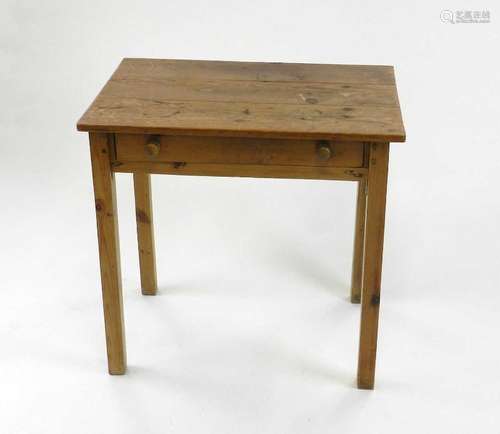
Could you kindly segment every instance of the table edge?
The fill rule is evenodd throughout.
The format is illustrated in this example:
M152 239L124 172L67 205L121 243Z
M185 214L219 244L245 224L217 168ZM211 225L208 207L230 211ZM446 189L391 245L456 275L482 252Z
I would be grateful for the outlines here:
M162 127L146 127L107 125L105 126L78 122L76 126L77 131L84 132L119 133L144 134L173 135L182 135L219 137L247 137L277 139L305 139L328 140L362 141L367 142L406 142L406 134L404 130L400 133L386 134L364 134L325 132L289 132L267 131L259 130L255 131L249 130L225 130L203 129L168 128Z

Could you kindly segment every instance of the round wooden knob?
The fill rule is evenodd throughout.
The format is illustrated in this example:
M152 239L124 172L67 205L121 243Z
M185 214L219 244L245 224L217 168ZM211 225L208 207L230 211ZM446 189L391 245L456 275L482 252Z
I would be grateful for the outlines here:
M332 154L332 151L330 146L328 142L320 142L317 147L317 156L319 160L323 161L327 161L331 158Z
M159 154L160 150L160 141L158 137L154 137L149 140L145 146L145 150L146 154L152 157L156 157Z

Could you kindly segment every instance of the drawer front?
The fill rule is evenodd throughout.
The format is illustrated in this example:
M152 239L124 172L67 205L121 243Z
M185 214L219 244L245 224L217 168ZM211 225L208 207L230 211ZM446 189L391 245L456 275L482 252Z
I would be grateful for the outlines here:
M133 134L115 134L116 162L145 162L192 163L219 164L242 164L288 166L308 166L349 167L356 168L363 167L364 144L359 142L347 142L304 140L267 139L216 137L177 136L165 135L161 136Z

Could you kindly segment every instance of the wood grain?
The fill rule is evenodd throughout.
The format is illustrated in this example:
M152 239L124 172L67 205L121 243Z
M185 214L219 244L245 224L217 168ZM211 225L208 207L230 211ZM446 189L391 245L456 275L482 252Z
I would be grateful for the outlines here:
M124 59L77 124L78 131L89 131L94 185L109 373L124 374L126 362L114 172L133 173L142 293L154 295L157 291L150 174L337 180L358 182L351 290L351 301L362 303L358 365L358 387L364 389L374 388L389 149L389 142L406 141L392 66L382 66L143 59Z
M378 324L384 233L389 149L389 143L384 144L372 144L369 153L368 189L365 236L363 278L361 305L361 317L358 368L358 387L362 389L373 389L374 385L377 344Z
M405 137L392 66L329 65L165 60L137 59L124 59L109 81L77 124L78 130L91 131L246 137L332 139L362 141L404 141Z
M123 162L134 162L141 161L203 163L282 165L346 167L363 167L363 143L357 142L339 142L306 140L266 139L215 137L176 136L155 136L135 134L116 134L116 160ZM332 157L323 161L318 153L318 145L325 142L332 151ZM152 139L159 144L158 152L153 154L149 152L146 146Z
M347 83L394 84L393 70L392 66L356 65L343 65L300 63L228 61L167 59L125 58L112 77L117 79L136 78L142 79L146 77L164 79L205 80L277 82L319 82L334 83L338 82Z
M134 181L134 186L136 213L136 221L140 269L141 283L142 295L155 295L157 292L157 282L154 235L151 188L150 175L145 173L134 173L133 177Z
M113 77L110 81L107 91L109 96L120 96L126 92L128 98L144 99L152 87L155 87L155 100L221 102L232 103L237 97L239 102L253 104L271 104L308 105L321 106L326 105L355 107L361 104L381 106L392 106L397 97L396 89L393 85L387 84L308 82L251 81L245 82L238 80L210 80L203 78L187 80L183 76L182 80L151 78L128 78L118 79Z
M173 162L172 163L148 162L123 162L116 161L111 169L115 172L130 173L143 173L200 176L243 177L266 178L311 179L358 181L366 175L368 169L362 168L349 168L294 166L255 165L217 164Z
M366 178L358 182L356 206L355 229L353 251L352 273L351 280L351 303L360 303L361 297L364 247L364 243L366 203L366 194L367 182L366 184Z
M126 358L122 296L119 241L116 202L116 196L114 174L111 170L110 165L109 146L112 136L100 133L89 133L94 189L101 276L106 338L108 362L108 369L110 374L124 374L126 369Z

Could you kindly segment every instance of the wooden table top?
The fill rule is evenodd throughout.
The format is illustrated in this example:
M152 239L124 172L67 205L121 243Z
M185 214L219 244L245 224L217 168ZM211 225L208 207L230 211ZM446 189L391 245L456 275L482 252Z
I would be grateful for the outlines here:
M125 58L77 124L79 131L96 131L159 134L178 134L243 137L334 139L388 142L401 142L406 139L398 99L393 66L379 66L315 64L139 59Z

